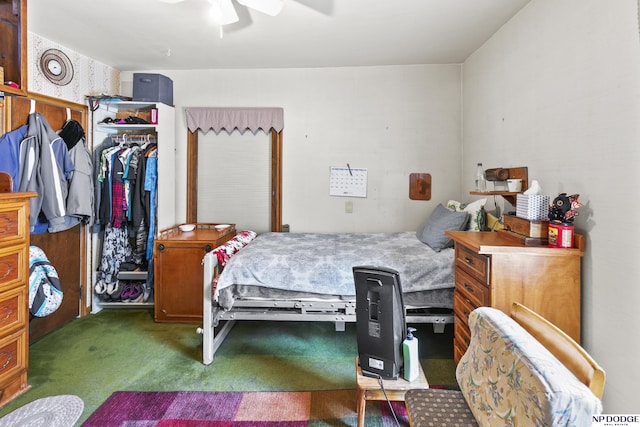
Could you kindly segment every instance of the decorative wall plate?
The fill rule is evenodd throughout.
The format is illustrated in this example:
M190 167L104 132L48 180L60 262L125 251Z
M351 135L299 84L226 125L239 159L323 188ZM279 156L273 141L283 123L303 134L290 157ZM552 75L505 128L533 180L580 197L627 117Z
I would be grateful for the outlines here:
M48 80L57 85L63 86L68 84L72 81L74 74L73 66L68 56L60 50L56 49L48 49L41 54L39 63L41 72Z

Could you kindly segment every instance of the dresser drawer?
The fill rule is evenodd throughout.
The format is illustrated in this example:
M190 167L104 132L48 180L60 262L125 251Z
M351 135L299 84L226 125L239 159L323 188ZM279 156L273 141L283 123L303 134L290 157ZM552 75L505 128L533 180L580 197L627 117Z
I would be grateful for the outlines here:
M489 283L489 266L490 264L489 257L479 254L463 245L459 244L455 244L455 261L456 267L463 269L471 275L484 283Z
M458 268L455 272L455 291L461 294L460 296L469 301L470 306L474 307L487 306L489 305L490 300L489 296L490 292L488 287L471 276L464 271Z
M471 338L471 334L469 329L465 321L459 317L456 312L454 316L454 359L456 364L458 363L459 359L464 353L467 349L470 344Z
M3 338L0 342L0 382L4 382L8 378L20 373L26 369L27 365L27 343L26 345L27 336L26 331L23 329Z
M473 304L472 302L461 293L455 290L454 295L454 311L456 315L460 317L460 318L468 328L468 318L471 312L479 306Z
M0 292L17 286L24 286L28 278L26 277L25 268L28 270L28 262L25 257L25 251L23 248L19 247L0 251Z
M4 244L9 242L14 243L19 243L25 241L26 237L25 225L27 220L26 213L26 205L23 203L5 203L0 205L0 244L4 245Z
M454 363L457 365L462 357L466 351L468 347L460 342L459 340L455 339L454 340Z
M0 337L10 331L20 327L24 327L27 322L26 316L28 304L27 300L26 289L21 287L0 293Z

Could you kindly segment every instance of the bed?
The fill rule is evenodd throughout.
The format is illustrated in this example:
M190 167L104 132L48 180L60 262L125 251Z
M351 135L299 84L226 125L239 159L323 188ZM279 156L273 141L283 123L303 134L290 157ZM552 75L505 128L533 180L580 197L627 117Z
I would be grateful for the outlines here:
M454 256L451 246L436 250L419 240L415 231L394 233L265 233L256 237L246 236L242 243L242 232L226 244L207 253L203 259L204 273L203 326L197 331L203 334L203 364L211 364L217 350L237 320L324 321L334 322L337 330L344 330L346 322L355 322L355 288L352 267L362 265L391 268L399 272L408 323L432 323L436 332L443 332L445 324L453 322L453 279Z

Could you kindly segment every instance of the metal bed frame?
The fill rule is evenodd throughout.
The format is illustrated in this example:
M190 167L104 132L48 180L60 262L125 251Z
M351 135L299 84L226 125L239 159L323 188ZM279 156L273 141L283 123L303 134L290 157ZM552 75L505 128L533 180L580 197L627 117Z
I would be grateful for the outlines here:
M208 365L212 363L216 352L234 325L237 320L292 321L319 321L334 322L336 331L344 331L346 323L356 321L355 309L356 305L355 295L350 299L330 300L320 299L316 300L282 299L236 300L231 310L224 310L213 299L213 282L219 271L218 260L214 253L210 252L204 256L203 263L204 268L203 281L203 326L196 329L198 333L203 335L203 364ZM417 307L406 306L406 323L422 323L433 324L434 332L443 333L445 325L453 323L453 311L445 309L430 310ZM225 321L221 326L220 321Z

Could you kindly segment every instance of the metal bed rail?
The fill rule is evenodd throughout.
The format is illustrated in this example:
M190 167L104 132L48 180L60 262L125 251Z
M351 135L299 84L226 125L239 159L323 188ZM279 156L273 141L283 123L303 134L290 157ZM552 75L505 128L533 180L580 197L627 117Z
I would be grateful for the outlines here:
M227 311L218 306L213 297L213 282L218 273L218 264L217 257L209 251L203 259L204 270L203 285L203 324L196 332L203 335L203 362L206 366L212 363L215 353L231 330L237 320L292 321L319 321L334 322L336 331L344 331L346 322L356 322L356 315L355 311L356 303L355 298L342 300L285 300L281 299L265 300L236 300L232 309ZM442 333L446 324L453 323L453 311L446 309L432 309L420 307L406 306L406 323L432 323L436 333Z

